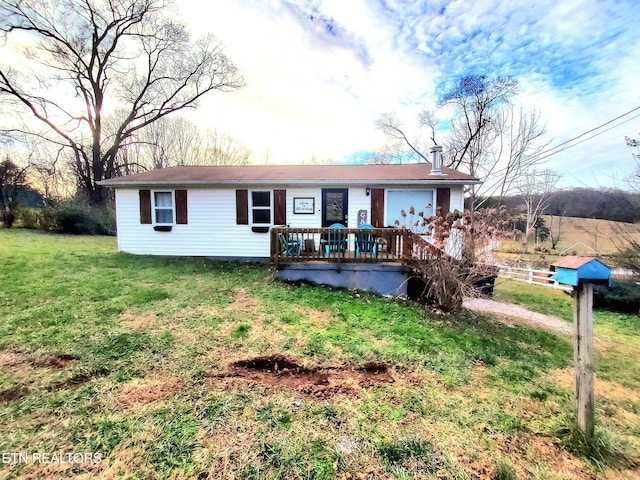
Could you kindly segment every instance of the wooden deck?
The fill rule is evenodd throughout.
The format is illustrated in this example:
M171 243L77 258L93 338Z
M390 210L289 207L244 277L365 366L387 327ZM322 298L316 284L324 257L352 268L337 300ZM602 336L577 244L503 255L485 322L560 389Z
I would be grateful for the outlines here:
M348 228L342 229L273 227L271 231L271 261L275 265L303 262L342 263L394 263L405 265L410 261L428 256L441 256L443 252L418 235L406 229L394 228L378 228L370 229ZM369 241L363 243L363 238Z

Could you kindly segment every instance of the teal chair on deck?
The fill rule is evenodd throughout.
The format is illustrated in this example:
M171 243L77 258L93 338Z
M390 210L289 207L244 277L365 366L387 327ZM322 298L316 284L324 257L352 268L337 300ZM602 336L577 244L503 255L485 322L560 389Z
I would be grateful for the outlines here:
M355 236L355 257L359 258L361 254L366 253L370 253L372 258L377 258L377 235L370 233L357 233ZM374 227L369 224L364 224L359 227L361 229L373 229Z
M302 241L295 235L283 233L278 233L280 243L283 256L300 256L302 251Z
M344 225L337 223L332 225L328 228L336 231L327 234L325 238L321 239L321 243L324 248L325 256L329 257L332 252L338 253L344 256L344 254L347 248L348 244L347 233L339 231L346 228Z

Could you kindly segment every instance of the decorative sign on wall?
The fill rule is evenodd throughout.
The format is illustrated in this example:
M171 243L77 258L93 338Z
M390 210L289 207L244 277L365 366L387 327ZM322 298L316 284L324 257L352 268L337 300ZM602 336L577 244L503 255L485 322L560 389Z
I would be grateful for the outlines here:
M315 197L294 197L294 214L315 214Z
M358 216L357 223L358 227L359 227L364 224L366 224L368 223L367 218L367 210L359 210L358 212Z

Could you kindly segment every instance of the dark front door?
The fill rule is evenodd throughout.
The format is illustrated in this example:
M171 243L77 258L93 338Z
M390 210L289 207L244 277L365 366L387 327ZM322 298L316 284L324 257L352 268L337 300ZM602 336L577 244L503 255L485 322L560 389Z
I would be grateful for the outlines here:
M348 189L344 188L327 188L322 190L322 227L327 227L333 224L340 223L347 227L348 215Z

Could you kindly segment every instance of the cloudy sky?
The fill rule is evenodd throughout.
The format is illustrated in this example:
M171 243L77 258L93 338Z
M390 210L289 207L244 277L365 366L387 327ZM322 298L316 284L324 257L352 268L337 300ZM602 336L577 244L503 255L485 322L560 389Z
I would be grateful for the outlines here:
M418 134L416 114L424 108L433 108L440 93L463 74L511 75L521 84L518 102L531 109L538 109L545 120L551 146L559 144L640 106L640 35L636 32L640 7L636 0L453 0L230 0L220 1L178 0L179 12L194 34L213 33L224 43L226 52L243 72L247 85L242 91L229 94L213 94L201 104L198 120L233 134L253 149L255 162L300 163L314 157L344 161L382 146L386 140L375 127L375 121L384 112L396 112L410 132ZM548 158L547 167L562 173L564 185L612 186L635 168L633 159L624 136L640 136L640 109L594 133L615 127L589 140L590 134L580 138L581 144Z

